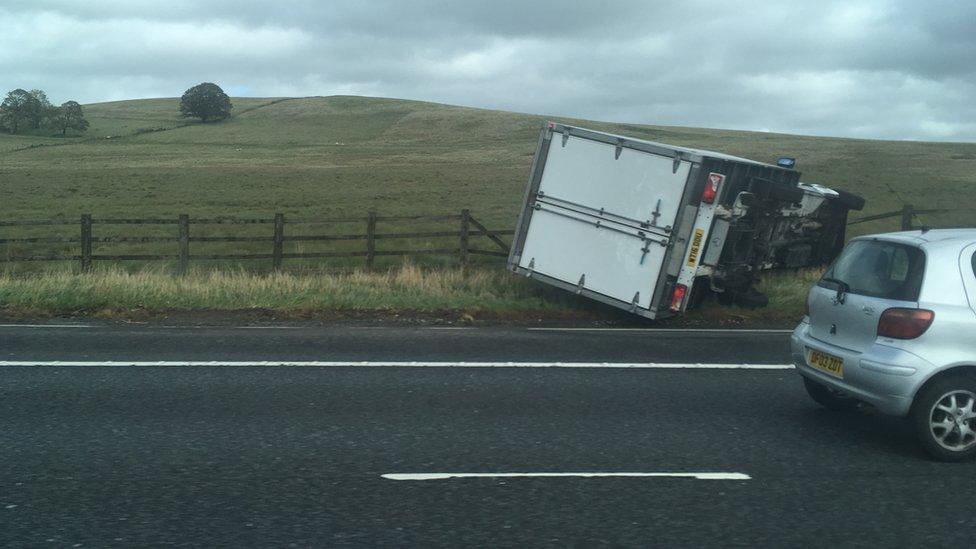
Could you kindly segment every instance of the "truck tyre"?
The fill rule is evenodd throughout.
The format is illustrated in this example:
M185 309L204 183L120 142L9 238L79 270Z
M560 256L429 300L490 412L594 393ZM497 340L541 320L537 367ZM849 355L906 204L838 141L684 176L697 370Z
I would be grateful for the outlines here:
M823 385L804 376L803 379L804 386L809 396L816 402L829 410L837 412L847 412L856 409L858 402L852 398L840 394Z
M937 460L955 462L972 460L976 455L976 385L976 379L969 376L951 375L936 380L921 390L913 403L911 418L917 436L924 449Z
M711 292L710 287L710 282L707 277L698 277L692 287L688 300L686 310L694 309L700 307Z
M835 235L835 238L831 247L828 257L824 258L823 264L830 263L835 257L839 256L844 247L846 239L846 224L840 223Z
M769 180L756 178L750 182L749 191L762 199L770 200L792 204L801 202L804 196L804 191L797 186Z
M733 293L733 303L744 308L755 309L766 307L769 302L768 296L761 292L753 288L750 288L745 291L738 291Z
M849 210L857 211L861 211L865 204L865 199L862 197L853 193L838 189L834 189L839 195L835 200L836 203Z

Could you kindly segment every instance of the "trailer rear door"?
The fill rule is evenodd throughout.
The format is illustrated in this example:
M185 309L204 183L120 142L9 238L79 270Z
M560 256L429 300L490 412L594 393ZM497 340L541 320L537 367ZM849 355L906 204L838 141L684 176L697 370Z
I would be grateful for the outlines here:
M644 309L650 308L654 289L662 269L692 164L677 157L629 148L620 142L556 133L547 147L540 148L541 177L537 176L537 186L530 185L527 208L523 215L524 234L517 266L531 274L537 273L575 287Z

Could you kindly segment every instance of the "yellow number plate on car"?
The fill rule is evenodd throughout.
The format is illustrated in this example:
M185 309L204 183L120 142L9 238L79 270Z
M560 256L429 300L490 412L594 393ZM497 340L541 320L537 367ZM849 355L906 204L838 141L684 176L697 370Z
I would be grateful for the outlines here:
M810 349L808 357L808 364L813 367L843 379L843 359L826 353Z

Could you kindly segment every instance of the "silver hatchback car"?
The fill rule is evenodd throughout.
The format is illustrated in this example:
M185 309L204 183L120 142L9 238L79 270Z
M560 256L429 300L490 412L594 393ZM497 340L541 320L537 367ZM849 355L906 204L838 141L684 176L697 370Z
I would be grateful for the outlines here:
M860 402L869 403L885 414L910 417L921 443L930 454L939 459L957 461L976 457L976 229L949 229L882 234L852 239L808 295L808 313L791 336L792 358L812 399L833 410L853 409Z

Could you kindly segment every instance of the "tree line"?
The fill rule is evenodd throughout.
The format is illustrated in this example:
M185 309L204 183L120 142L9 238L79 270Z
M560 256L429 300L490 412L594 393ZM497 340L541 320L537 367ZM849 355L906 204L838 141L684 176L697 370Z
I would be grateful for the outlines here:
M23 89L16 89L9 92L0 105L0 129L14 135L26 129L35 130L43 128L57 129L63 137L70 130L85 132L90 124L84 117L82 106L75 101L68 101L58 106L52 105L43 90L36 89L28 91ZM211 83L202 83L187 90L181 98L180 112L183 117L193 117L200 118L202 122L217 121L228 118L233 107L229 98L218 85Z
M75 101L67 101L58 106L51 105L44 91L37 89L28 91L23 89L16 89L9 92L6 97L0 105L0 128L14 135L26 129L36 130L43 128L57 129L63 137L70 130L82 132L88 130L89 124L85 118L81 105Z

